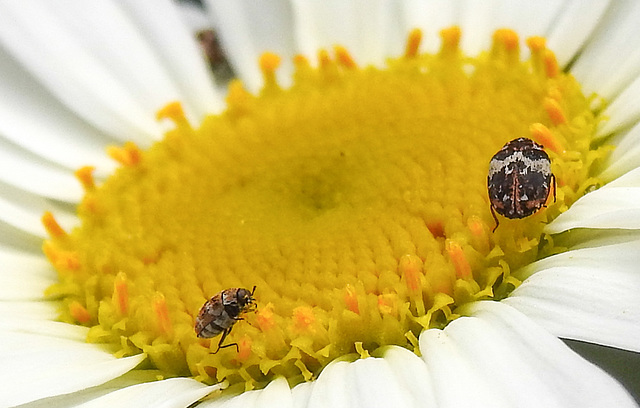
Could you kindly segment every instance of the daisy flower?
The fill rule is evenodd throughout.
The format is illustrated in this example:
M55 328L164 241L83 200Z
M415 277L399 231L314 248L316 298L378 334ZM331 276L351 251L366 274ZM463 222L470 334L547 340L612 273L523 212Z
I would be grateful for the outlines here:
M640 3L633 1L353 1L208 1L202 11L166 0L94 1L0 1L0 261L0 316L1 406L315 407L320 406L636 407L633 396L614 378L570 349L561 338L627 350L633 359L640 350L640 102L640 52L633 40L639 36ZM227 85L211 71L189 21L213 28L237 77ZM531 138L547 156L514 153L488 166L501 147L516 138ZM519 186L494 175L509 172L511 162L524 162L535 175ZM487 186L515 189L515 198L488 197ZM234 308L233 304L251 292L256 308Z

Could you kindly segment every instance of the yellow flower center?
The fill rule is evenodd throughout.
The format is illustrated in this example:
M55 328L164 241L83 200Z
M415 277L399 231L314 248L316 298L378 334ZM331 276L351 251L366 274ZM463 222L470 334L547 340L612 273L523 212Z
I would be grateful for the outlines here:
M77 171L87 193L78 210L83 225L66 234L48 213L43 218L52 238L43 247L61 280L48 291L63 298L62 321L90 326L88 341L111 344L120 356L144 352L163 377L186 375L211 383L226 380L248 390L282 374L292 383L313 379L329 361L345 356L366 356L389 344L418 351L416 338L424 328L443 327L457 317L456 308L474 300L504 298L520 283L510 272L559 249L542 227L598 181L589 176L593 163L605 153L589 146L596 119L574 78L560 71L542 37L528 40L531 59L520 61L517 35L508 29L495 32L492 50L472 59L459 52L459 28L444 29L442 50L436 55L419 55L420 31L411 32L404 57L389 60L387 68L358 68L344 49L337 47L335 61L322 51L315 70L301 57L296 59L295 85L281 90L274 78L278 57L266 54L261 61L266 84L259 97L246 93L238 82L231 85L226 113L209 117L197 128L189 126L176 103L162 110L158 117L173 119L176 128L145 152L130 144L108 150L123 166L99 187L92 180L90 167ZM488 161L506 142L526 136L545 146L558 184L546 207L524 219L500 218L496 232L487 193ZM217 350L220 337L198 338L193 326L200 309L207 300L225 289L242 288L253 290L258 309L241 315L224 342L235 345Z

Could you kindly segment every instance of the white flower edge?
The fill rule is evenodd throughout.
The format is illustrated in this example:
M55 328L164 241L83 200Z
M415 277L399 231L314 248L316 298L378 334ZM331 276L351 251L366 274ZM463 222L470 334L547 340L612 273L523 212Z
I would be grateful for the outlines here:
M276 379L263 390L245 392L239 396L204 402L198 406L203 408L298 407L356 407L387 406L417 407L426 406L451 407L469 406L478 407L600 407L604 406L637 407L636 403L620 384L599 368L583 359L557 338L508 305L499 302L483 301L468 305L465 309L466 316L459 318L443 329L430 329L422 333L419 342L422 358L401 347L388 347L381 358L372 357L351 362L336 361L328 365L314 382L302 384L290 389L284 379Z
M45 335L3 330L0 340L0 359L2 366L0 373L0 382L5 385L0 392L0 401L7 406L13 406L53 396L75 392L104 383L125 373L137 366L145 358L144 354L123 358L117 358L97 347L80 341Z
M561 214L544 228L546 233L555 234L575 228L640 229L640 168L635 168L617 179L599 189L587 194L579 199L565 212Z
M584 341L632 351L640 352L640 277L637 270L640 263L640 239L636 239L594 247L571 250L536 262L515 273L528 278L503 302L521 311L531 319L558 337Z

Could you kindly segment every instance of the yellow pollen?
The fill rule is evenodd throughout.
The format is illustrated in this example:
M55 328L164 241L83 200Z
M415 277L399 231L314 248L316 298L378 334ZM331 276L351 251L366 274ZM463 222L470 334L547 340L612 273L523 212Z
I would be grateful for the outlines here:
M529 131L530 129L531 138L541 144L555 153L562 156L565 152L565 150L558 139L553 134L548 127L540 123L534 123L530 125Z
M67 236L67 234L62 228L56 220L52 213L47 211L43 214L42 218L42 222L47 232L52 238L61 239Z
M544 106L551 121L554 126L558 126L566 123L567 119L558 101L554 99L550 98L545 98L544 102Z
M137 165L140 161L141 157L141 152L139 148L132 142L127 142L121 147L113 146L107 147L107 153L115 160L121 164L125 166L133 166Z
M69 305L69 312L73 319L79 323L84 324L91 322L91 315L85 307L81 305L78 301L72 301Z
M265 85L265 89L275 86L277 86L277 81L275 75L276 70L280 64L280 57L274 54L270 53L266 53L261 56L260 61L260 65L263 75Z
M126 276L123 272L119 272L116 276L114 283L114 288L112 297L112 301L116 309L120 315L126 315L128 311L128 302L129 302L127 281Z
M95 182L93 176L93 172L96 168L92 166L84 166L75 172L76 177L80 182L86 192L95 189Z
M334 50L336 54L338 62L344 67L349 69L353 69L357 68L355 61L353 59L349 53L347 49L341 46L334 46Z
M89 327L88 342L108 344L118 357L146 352L149 368L159 370L161 377L189 376L206 383L224 383L233 391L257 388L282 375L292 384L312 380L334 359L355 359L373 355L391 344L417 352L422 329L441 328L459 316L459 306L481 299L502 300L521 283L511 272L561 249L543 232L544 226L599 181L592 173L608 150L590 143L598 120L575 79L561 70L542 37L529 38L530 59L520 60L520 41L514 30L497 30L490 49L476 57L465 56L460 48L462 31L454 26L441 31L441 49L435 54L420 54L421 30L411 30L402 57L388 60L385 68L359 67L344 46L319 51L315 68L305 56L294 57L293 85L287 90L277 83L278 56L268 53L258 61L266 85L254 96L238 80L230 82L225 112L207 117L201 124L189 124L180 102L171 102L156 115L172 127L162 140L144 151L132 143L106 149L121 166L103 183L96 183L91 166L75 172L86 193L77 210L82 225L66 233L49 212L41 218L50 238L42 248L60 278L46 293L61 299L60 320ZM524 219L501 218L496 232L486 189L490 158L508 141L526 136L545 146L557 184L543 209ZM242 320L215 322L232 327L218 352L221 336L197 338L194 328L200 307L222 290L253 287L256 307L237 316Z
M421 43L422 39L422 31L418 29L413 29L409 34L409 35L405 50L405 58L415 58L418 54L419 47Z

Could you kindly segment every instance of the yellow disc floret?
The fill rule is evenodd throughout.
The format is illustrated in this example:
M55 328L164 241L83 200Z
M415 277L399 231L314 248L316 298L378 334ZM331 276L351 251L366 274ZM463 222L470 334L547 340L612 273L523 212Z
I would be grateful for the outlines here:
M268 53L260 61L266 85L258 97L247 93L238 81L230 84L227 112L206 118L198 127L189 125L179 104L170 104L157 115L176 124L164 140L143 151L131 142L108 151L122 166L101 185L95 185L90 167L77 171L86 193L78 211L83 224L67 234L49 213L42 218L52 238L43 247L61 279L48 292L63 298L62 321L90 326L88 341L112 344L119 356L146 352L152 365L165 376L187 375L212 384L223 380L250 389L282 374L293 383L314 378L329 361L348 355L365 357L388 344L416 349L416 340L423 328L442 327L457 317L456 307L480 299L502 299L520 283L510 272L558 249L542 227L599 181L590 176L592 165L605 153L590 146L596 119L574 78L562 72L540 37L528 40L532 58L521 62L518 36L511 30L496 31L490 51L472 59L459 51L460 29L453 28L442 31L442 51L433 55L419 54L421 32L412 31L403 57L389 60L386 68L358 67L345 48L335 47L335 59L320 51L318 68L312 68L304 57L295 58L294 86L281 90L274 75L280 59ZM557 182L555 197L540 212L523 219L502 219L495 233L486 187L489 159L510 139L529 137L546 147ZM217 350L218 338L197 338L193 323L205 301L227 288L254 288L257 308L235 323L226 341L238 345Z

